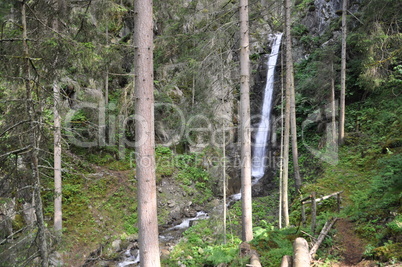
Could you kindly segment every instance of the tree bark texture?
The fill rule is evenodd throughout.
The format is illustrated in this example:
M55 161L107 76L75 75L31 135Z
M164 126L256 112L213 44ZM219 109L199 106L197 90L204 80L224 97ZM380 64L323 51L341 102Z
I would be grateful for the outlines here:
M306 267L310 266L310 257L308 245L307 241L303 238L298 237L294 242L293 247L294 251L293 262L293 267Z
M340 107L339 130L339 140L338 140L340 144L343 144L344 140L345 117L345 105L346 83L346 48L347 26L346 22L347 6L347 0L343 0L342 13L342 37L341 60L341 86Z
M311 204L311 231L313 235L314 235L316 227L316 214L317 210L316 201L316 193L314 192L312 193Z
M240 18L240 96L241 128L240 130L241 134L241 180L242 210L242 240L247 242L253 239L252 226L252 213L251 170L251 144L250 121L249 81L249 36L248 13L248 0L240 0L240 6L239 8Z
M292 138L292 149L293 163L294 173L296 192L298 193L301 187L301 183L300 170L298 162L298 157L297 134L296 122L295 99L294 74L293 61L292 51L291 30L291 0L285 0L285 25L286 47L286 90L289 91L290 107L290 126Z
M286 94L285 117L284 134L283 151L283 164L282 187L282 199L281 201L282 205L282 209L284 224L285 227L289 226L289 222L288 199L288 184L289 162L289 146L290 124L290 99L289 90L286 90Z
M338 143L338 137L336 129L337 129L336 120L336 108L335 89L335 74L334 69L333 62L331 62L331 95L330 99L331 105L331 119L332 139L332 145L331 143L332 150L336 151L335 150Z
M154 79L153 74L153 19L152 0L134 0L134 41L135 95L135 117L136 121L135 125L136 147L136 173L138 181L138 193L139 239L141 266L146 267L155 267L160 266L158 231L157 208L156 183L155 173L154 136L154 107L153 84Z
M262 267L261 263L257 254L256 256L256 253L253 253L250 258L250 265L254 267Z
M61 144L61 120L60 116L58 112L58 106L60 102L60 89L55 82L53 86L54 94L54 185L55 189L54 208L54 229L57 235L61 235L62 227L62 185L61 162L61 155L62 151Z
M292 267L292 257L288 255L284 255L286 256L283 256L280 267Z

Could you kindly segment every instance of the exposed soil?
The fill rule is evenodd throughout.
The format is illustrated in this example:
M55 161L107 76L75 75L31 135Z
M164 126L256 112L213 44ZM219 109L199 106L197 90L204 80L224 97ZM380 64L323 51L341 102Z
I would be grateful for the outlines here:
M354 231L354 224L346 219L340 219L336 222L335 226L337 233L335 237L335 240L338 245L340 249L343 260L338 266L371 266L369 262L362 261L363 254L365 249L365 244L357 235Z

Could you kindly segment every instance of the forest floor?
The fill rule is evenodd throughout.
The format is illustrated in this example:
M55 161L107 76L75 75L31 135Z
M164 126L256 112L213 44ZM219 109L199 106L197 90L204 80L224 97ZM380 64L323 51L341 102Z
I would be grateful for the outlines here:
M335 238L336 243L339 244L339 249L341 253L342 261L338 266L373 266L368 262L361 262L365 248L365 244L363 240L355 233L354 228L354 224L350 221L346 219L339 219L336 223L335 227L337 231ZM368 263L370 265L365 265Z
M339 262L332 265L332 267L349 267L353 266L362 267L374 267L378 266L378 262L363 259L366 243L357 235L355 231L355 227L354 223L346 219L339 219L336 223L335 227L337 231L337 233L334 238L339 247L338 247L341 253L340 254L342 261ZM402 263L391 265L386 266L402 266Z

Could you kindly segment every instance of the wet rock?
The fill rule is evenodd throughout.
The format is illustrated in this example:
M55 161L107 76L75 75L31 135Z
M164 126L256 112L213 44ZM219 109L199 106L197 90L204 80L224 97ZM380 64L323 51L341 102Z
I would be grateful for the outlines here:
M132 234L127 237L127 241L132 242L137 241L139 236L137 235L139 234Z
M173 208L176 204L174 200L169 200L167 203L168 207Z
M173 210L170 214L171 220L178 220L182 218L180 210Z
M119 239L115 240L114 240L111 245L113 251L116 252L120 251L121 249L121 245L122 241Z
M197 212L203 210L203 207L199 205L192 205L192 206Z
M161 252L161 259L168 259L170 254L170 251L166 249L162 249Z
M102 260L104 261L99 261L97 264L97 266L102 267L109 267L110 266L110 262L108 261Z
M189 207L185 207L182 209L182 213L184 217L191 218L197 216L197 211L193 208Z

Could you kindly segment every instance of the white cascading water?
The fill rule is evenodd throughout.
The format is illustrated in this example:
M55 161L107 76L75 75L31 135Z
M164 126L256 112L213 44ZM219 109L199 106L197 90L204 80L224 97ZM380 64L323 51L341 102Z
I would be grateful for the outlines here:
M269 55L268 64L267 79L264 94L263 107L261 113L261 121L259 124L257 132L255 136L253 156L252 163L252 176L254 179L253 183L255 184L259 179L263 177L265 171L266 159L266 148L270 131L270 121L272 106L272 102L274 87L274 79L275 69L279 52L282 37L282 33L278 33L273 36L273 42L270 57Z

